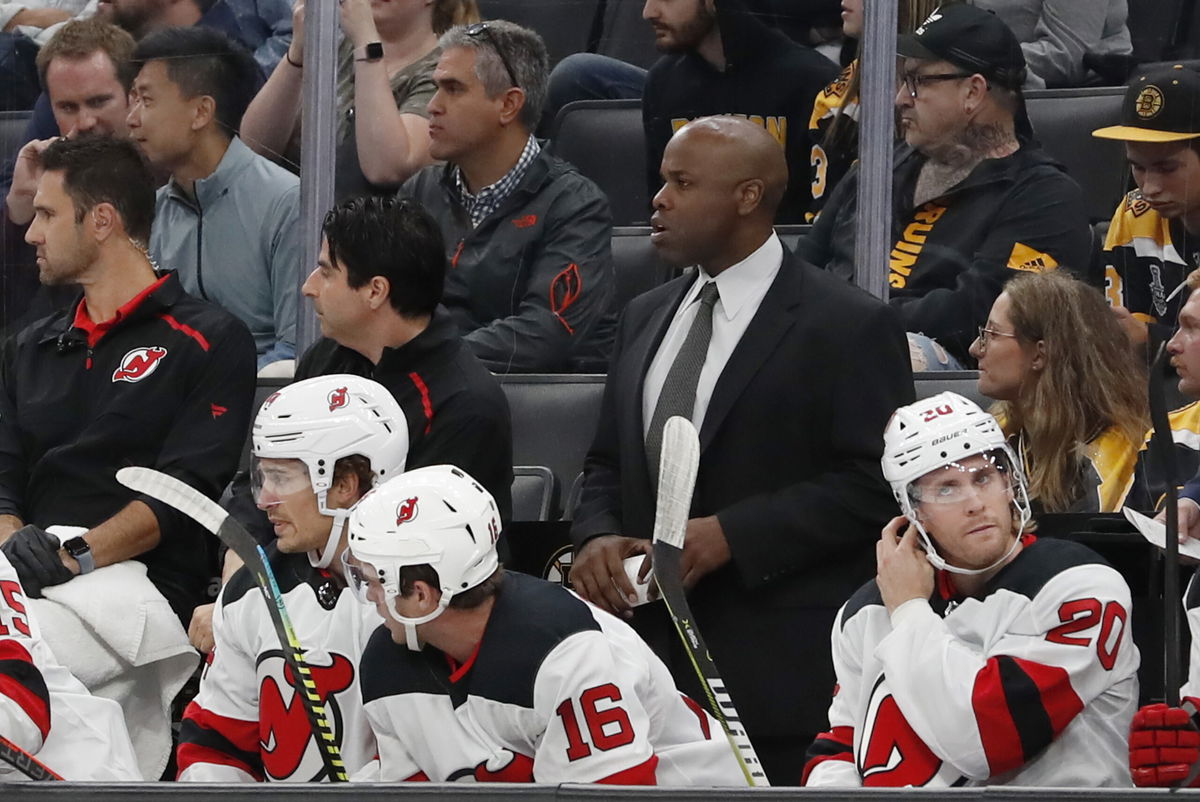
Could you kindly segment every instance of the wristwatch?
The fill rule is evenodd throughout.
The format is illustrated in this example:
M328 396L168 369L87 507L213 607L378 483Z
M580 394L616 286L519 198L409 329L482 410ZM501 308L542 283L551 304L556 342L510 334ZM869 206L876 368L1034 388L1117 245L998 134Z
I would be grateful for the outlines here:
M355 52L355 61L373 62L381 60L384 54L382 42L376 41L367 44Z
M95 567L94 560L90 546L82 536L78 536L65 541L62 545L65 551L73 557L78 563L80 567L80 574L87 574L93 571Z

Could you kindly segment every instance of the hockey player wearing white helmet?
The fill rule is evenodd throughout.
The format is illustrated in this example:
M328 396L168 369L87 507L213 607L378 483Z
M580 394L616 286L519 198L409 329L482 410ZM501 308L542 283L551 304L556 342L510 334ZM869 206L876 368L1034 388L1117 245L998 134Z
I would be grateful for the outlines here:
M587 603L561 586L500 568L495 547L501 523L493 497L465 472L453 466L432 466L407 472L372 491L352 512L345 569L361 600L383 616L385 624L373 634L360 663L363 701L378 744L379 780L402 780L693 785L738 785L746 782L718 722L677 690L668 669L625 622Z
M257 505L267 513L276 538L266 551L330 720L346 767L353 773L375 756L375 742L363 713L358 680L358 661L370 633L380 622L374 611L357 603L345 585L341 570L327 570L345 548L347 515L372 485L403 471L408 447L408 427L402 410L386 388L372 380L350 375L332 375L305 380L285 387L264 402L253 426L252 484ZM178 755L179 779L204 782L315 781L329 779L302 706L293 689L267 609L248 570L243 568L225 585L212 618L214 648L195 701L185 710Z
M932 786L1005 784L1060 787L1127 786L1126 737L1138 696L1139 655L1130 635L1130 592L1121 576L1092 551L1076 543L1034 537L1024 477L995 420L969 400L948 391L896 410L884 434L883 472L904 514L885 526L877 546L877 577L862 587L840 610L832 632L832 651L838 683L829 712L830 728L810 746L804 782L813 786Z

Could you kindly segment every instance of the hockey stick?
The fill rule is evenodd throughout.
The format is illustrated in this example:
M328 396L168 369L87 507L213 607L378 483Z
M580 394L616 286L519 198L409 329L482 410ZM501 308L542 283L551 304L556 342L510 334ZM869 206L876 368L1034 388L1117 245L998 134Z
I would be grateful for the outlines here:
M254 576L266 602L271 620L281 645L285 661L297 681L294 688L298 694L308 718L324 764L332 781L346 783L349 779L315 683L304 658L303 649L296 635L275 577L262 548L242 526L219 505L198 491L175 478L161 472L143 467L125 467L116 473L117 480L127 487L156 499L189 516L214 534L240 557Z
M1174 442L1166 407L1162 383L1167 352L1164 342L1160 347L1149 374L1149 404L1154 435L1152 440L1153 456L1162 471L1166 485L1165 500L1166 522L1163 593L1164 615L1164 699L1169 707L1178 707L1180 703L1179 691L1181 678L1180 627L1179 607L1180 603L1178 549L1178 474Z
M32 755L5 737L0 736L0 759L12 766L32 780L37 781L60 781L65 779Z
M699 442L696 430L687 418L676 416L667 420L664 427L660 461L655 520L652 539L654 578L706 696L708 710L721 724L749 786L768 786L769 782L692 615L682 583L681 559L687 523L699 463Z

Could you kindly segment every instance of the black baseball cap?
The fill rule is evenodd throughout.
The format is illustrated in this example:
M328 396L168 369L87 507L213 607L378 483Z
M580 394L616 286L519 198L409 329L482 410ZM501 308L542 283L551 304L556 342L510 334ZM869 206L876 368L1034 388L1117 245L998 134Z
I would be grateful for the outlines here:
M1122 108L1121 124L1094 130L1092 135L1099 138L1144 142L1172 142L1200 137L1200 73L1180 65L1160 66L1141 71L1130 81Z
M978 73L994 83L1009 89L1018 89L1023 85L1026 75L1026 62L1019 42L1009 27L991 12L966 4L944 5L934 11L913 33L900 35L896 51L903 57L934 61L946 60L973 74Z

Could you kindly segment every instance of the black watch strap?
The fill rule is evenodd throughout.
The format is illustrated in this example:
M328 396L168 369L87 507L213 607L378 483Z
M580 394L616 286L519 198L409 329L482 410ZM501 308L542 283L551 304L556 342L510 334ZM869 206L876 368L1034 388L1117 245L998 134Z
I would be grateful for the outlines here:
M375 41L366 44L360 51L356 51L355 56L355 61L373 62L381 60L384 54L383 50L383 46L381 42Z

